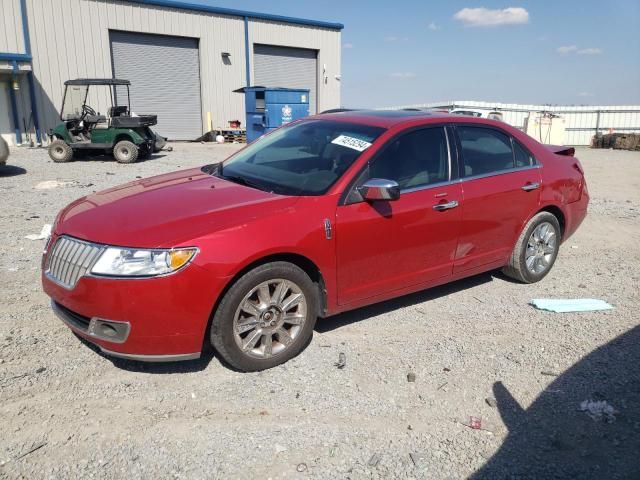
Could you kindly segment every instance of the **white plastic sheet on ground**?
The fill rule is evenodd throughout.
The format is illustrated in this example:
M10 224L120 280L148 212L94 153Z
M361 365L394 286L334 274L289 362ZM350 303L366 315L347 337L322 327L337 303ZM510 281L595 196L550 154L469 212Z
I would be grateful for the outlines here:
M25 238L31 240L38 240L47 239L51 234L52 229L52 225L50 224L45 224L42 228L41 232L38 234L34 234L26 235Z
M559 313L607 310L613 309L614 307L605 301L597 299L546 299L532 299L529 303L538 309Z

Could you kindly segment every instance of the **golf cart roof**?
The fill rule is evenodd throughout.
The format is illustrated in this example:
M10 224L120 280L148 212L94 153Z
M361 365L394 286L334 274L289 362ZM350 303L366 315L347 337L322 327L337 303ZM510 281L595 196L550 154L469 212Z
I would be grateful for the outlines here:
M68 80L63 83L67 86L70 85L130 85L130 81L128 80L108 78L109 79L89 79L85 78L85 79Z

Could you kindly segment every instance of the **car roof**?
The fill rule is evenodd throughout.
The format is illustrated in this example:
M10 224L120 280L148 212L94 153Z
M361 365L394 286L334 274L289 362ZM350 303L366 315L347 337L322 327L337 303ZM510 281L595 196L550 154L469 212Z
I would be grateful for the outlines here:
M409 121L423 119L427 119L444 116L442 114L428 111L389 110L346 110L341 112L327 113L315 117L330 120L346 121L349 122L389 128L398 124Z
M495 122L484 118L470 117L434 111L389 110L350 110L334 113L326 113L314 116L313 119L331 120L355 123L381 127L386 129L406 123L416 124L425 123L433 123L445 121L458 122L464 121L466 122L470 121L474 123L495 124Z

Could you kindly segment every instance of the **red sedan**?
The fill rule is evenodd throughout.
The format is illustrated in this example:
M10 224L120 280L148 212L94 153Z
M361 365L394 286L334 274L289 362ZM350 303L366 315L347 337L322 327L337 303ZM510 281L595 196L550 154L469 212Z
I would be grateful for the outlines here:
M504 123L484 119L420 112L345 112L314 116L274 131L219 164L144 179L81 198L60 212L44 255L42 281L55 312L74 332L99 346L108 355L139 360L164 361L198 358L208 341L229 365L246 372L276 366L299 353L311 337L316 319L502 267L508 276L527 283L539 281L551 270L562 242L575 232L587 213L588 194L582 168L572 148L545 146Z

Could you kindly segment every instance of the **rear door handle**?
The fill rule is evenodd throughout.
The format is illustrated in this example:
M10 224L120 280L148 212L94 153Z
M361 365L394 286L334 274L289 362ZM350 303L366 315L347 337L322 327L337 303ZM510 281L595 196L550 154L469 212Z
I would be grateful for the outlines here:
M538 182L530 182L521 187L523 191L531 191L540 188L540 183Z
M456 208L459 204L458 200L453 200L446 203L437 204L432 207L434 210L439 211L444 211L450 209Z

